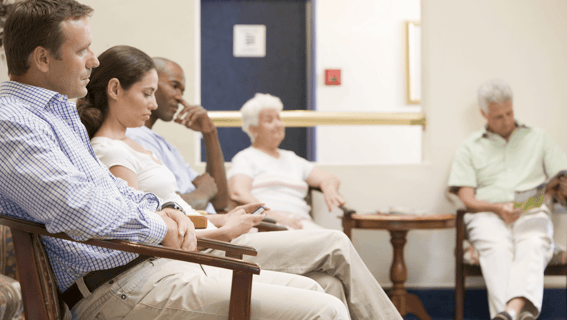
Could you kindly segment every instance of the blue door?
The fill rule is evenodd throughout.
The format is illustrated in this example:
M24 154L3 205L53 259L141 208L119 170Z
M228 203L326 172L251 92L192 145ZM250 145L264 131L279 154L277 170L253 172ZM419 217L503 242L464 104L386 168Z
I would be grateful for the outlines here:
M284 105L284 110L307 110L307 86L306 21L306 1L292 0L253 1L201 0L201 104L209 111L238 111L244 103L258 92L271 94L280 97ZM262 58L237 58L233 56L233 28L235 24L266 25L266 56ZM218 128L219 137L225 160L230 161L235 154L250 145L249 137L239 128ZM307 145L307 128L286 128L286 137L279 148L295 151L300 157L308 158ZM202 142L201 147L201 159L205 160L204 146Z

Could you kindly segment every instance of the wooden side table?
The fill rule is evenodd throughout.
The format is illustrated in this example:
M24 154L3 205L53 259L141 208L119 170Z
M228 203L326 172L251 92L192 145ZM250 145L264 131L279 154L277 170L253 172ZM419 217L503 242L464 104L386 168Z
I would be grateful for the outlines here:
M346 235L351 239L351 231L353 228L366 229L374 229L389 230L391 237L391 241L393 248L393 259L390 271L390 278L393 283L393 288L388 293L393 303L403 317L409 313L413 314L421 320L432 320L421 301L416 295L408 293L403 283L407 280L407 269L404 261L403 250L406 243L406 236L409 230L418 229L431 229L454 228L456 224L456 218L454 214L414 215L370 214L345 214L343 218L343 227Z

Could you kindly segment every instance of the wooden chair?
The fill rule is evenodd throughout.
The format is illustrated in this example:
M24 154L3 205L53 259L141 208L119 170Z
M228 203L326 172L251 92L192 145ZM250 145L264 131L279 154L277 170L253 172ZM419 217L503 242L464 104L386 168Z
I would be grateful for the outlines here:
M4 216L0 216L0 224L11 228L16 254L18 270L20 277L26 319L41 320L62 320L68 307L58 298L58 289L52 269L40 236L47 236L77 242L63 233L53 234L48 232L42 224L27 221ZM233 274L228 319L233 320L250 320L250 307L252 284L252 275L260 273L260 268L257 264L240 260L244 254L249 255L257 255L256 249L250 247L234 245L229 243L200 238L198 242L198 248L208 248L226 251L226 257L219 257L199 252L188 252L175 249L153 246L121 240L89 240L82 243L90 245L151 256L180 260L233 270Z
M465 239L465 228L463 218L466 210L457 210L456 233L456 250L455 254L456 264L455 304L455 320L464 320L464 299L465 289L464 284L466 276L482 276L481 268L478 263L468 261L464 261L465 252L463 243ZM567 276L567 270L566 255L565 251L560 250L556 250L552 259L545 270L545 275L562 275Z

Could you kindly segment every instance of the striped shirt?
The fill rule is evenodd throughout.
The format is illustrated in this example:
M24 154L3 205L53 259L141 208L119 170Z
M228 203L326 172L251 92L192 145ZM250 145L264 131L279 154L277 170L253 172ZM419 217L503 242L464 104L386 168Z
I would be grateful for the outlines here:
M52 91L15 82L3 82L0 87L0 165L0 214L41 223L52 233L64 232L75 240L100 239L122 239L156 245L162 241L167 231L165 223L155 212L161 205L161 200L153 194L140 192L128 187L125 181L114 178L105 166L98 161L91 146L86 130L80 120L74 103L68 101L67 97ZM113 268L133 260L138 255L47 237L42 238L60 289L64 291L80 277L90 271Z

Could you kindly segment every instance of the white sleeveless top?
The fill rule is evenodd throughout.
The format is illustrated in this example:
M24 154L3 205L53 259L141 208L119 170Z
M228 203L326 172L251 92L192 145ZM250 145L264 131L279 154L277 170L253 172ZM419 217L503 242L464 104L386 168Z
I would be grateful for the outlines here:
M155 161L156 157L149 154L136 151L123 141L111 139L106 137L96 137L90 140L96 155L103 164L109 168L119 165L124 167L130 170L136 174L138 186L139 190L153 193L157 196L165 201L173 201L181 205L188 215L200 215L194 209L175 192L176 188L176 179L172 172L163 164L159 164ZM207 229L216 228L212 223L208 223Z

